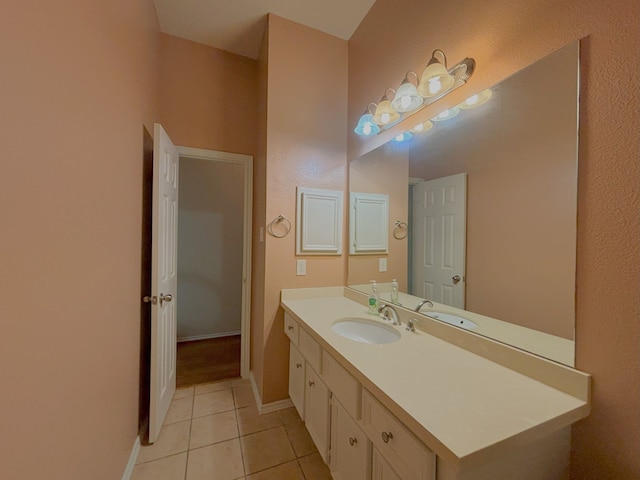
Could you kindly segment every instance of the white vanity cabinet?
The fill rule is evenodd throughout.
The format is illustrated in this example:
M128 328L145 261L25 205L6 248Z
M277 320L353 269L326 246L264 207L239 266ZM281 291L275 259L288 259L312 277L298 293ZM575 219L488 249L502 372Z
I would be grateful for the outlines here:
M304 410L305 414L305 421L307 429L325 463L328 463L329 458L330 422L330 393L327 387L320 377L307 362L305 371L306 377Z
M369 480L371 476L371 443L363 431L350 416L338 400L334 397L332 403L331 432L331 472L334 480Z
M372 480L403 480L393 469L385 459L376 448L373 448L372 455Z

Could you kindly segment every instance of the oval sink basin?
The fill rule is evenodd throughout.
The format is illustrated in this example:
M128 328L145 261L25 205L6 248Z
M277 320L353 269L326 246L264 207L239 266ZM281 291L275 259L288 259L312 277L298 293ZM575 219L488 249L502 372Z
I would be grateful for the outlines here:
M459 316L454 314L442 312L423 312L427 315L431 317L452 325L460 327L469 330L475 329L478 325L474 322L468 319Z
M392 327L376 322L361 318L345 318L339 320L331 326L333 331L342 336L351 340L363 343L376 344L383 344L395 342L400 339L400 333Z

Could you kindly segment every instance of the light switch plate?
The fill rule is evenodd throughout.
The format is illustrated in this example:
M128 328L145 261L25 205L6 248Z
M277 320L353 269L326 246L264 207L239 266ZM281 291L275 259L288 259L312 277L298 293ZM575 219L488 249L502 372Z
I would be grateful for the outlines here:
M380 258L379 261L379 272L386 272L387 270L387 258Z
M306 260L302 259L300 260L296 260L296 275L298 276L302 276L306 275Z

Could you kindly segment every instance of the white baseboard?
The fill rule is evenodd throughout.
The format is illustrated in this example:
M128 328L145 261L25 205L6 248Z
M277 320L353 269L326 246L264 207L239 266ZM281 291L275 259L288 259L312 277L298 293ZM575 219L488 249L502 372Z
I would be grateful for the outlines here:
M241 331L240 330L236 331L226 332L193 336L178 338L177 341L179 343L181 342L192 341L210 339L231 336L241 335Z
M130 480L135 466L140 449L141 445L139 436L137 436L134 442L132 450L124 473L121 480Z
M268 413L288 408L293 406L293 403L290 398L266 404L263 404L261 399L257 385L252 370L249 376L254 396L258 410L260 414Z

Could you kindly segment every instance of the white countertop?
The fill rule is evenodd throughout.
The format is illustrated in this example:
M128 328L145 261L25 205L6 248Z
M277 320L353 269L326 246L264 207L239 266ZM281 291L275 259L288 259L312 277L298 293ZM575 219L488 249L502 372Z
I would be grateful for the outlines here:
M395 327L402 336L397 342L382 345L359 343L340 336L330 328L338 318L357 317L384 322L379 317L367 315L365 306L337 294L335 288L328 297L295 299L296 295L283 294L282 305L315 339L362 383L364 387L372 391L397 416L430 448L439 456L449 461L457 462L459 467L489 460L512 446L520 445L567 426L588 415L589 406L587 402L421 331L407 332L404 327Z

